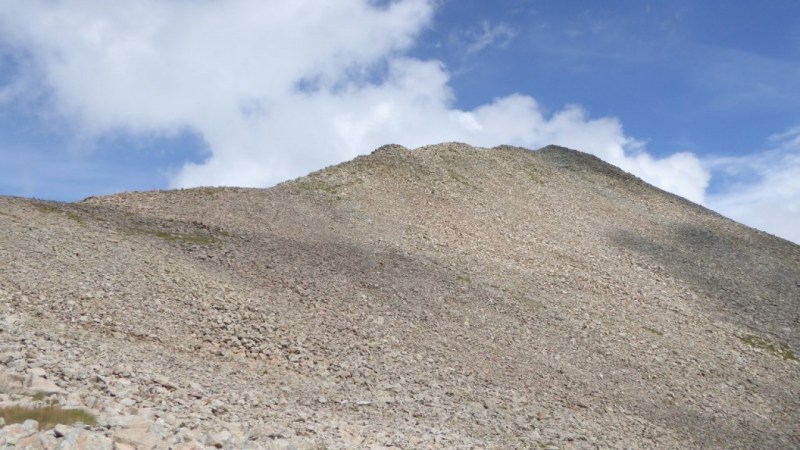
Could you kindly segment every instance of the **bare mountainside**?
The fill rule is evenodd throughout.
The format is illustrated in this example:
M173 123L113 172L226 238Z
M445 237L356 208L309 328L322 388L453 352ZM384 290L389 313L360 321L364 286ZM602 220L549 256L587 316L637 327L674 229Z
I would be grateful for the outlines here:
M589 155L555 146L536 151L507 147L483 149L460 144L442 144L413 150L392 146L269 189L209 188L112 195L69 204L0 197L0 377L0 403L39 406L48 403L81 408L97 416L97 424L50 429L30 422L3 427L0 441L11 447L35 441L44 449L72 439L87 448L388 448L799 448L800 436L800 246L735 223L697 205L657 189Z

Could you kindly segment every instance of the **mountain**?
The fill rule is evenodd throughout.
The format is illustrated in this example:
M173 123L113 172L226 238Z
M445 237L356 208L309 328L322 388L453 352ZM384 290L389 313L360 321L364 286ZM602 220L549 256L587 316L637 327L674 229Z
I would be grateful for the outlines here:
M0 405L42 406L45 402L83 409L97 417L97 425L49 431L32 423L4 427L0 442L40 441L42 448L70 439L94 443L86 448L124 444L150 448L799 448L800 437L800 246L739 224L655 187L590 155L554 146L535 151L505 146L486 149L451 143L408 150L395 144L269 189L212 188L126 193L66 204L0 196L0 394Z

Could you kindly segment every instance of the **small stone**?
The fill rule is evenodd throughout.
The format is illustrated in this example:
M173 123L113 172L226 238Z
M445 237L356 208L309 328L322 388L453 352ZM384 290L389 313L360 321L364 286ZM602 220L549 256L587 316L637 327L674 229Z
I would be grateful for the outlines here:
M115 375L126 378L130 377L131 375L129 368L127 366L120 364L117 365L112 368L112 373Z
M151 379L151 381L155 384L157 384L171 390L176 388L178 387L167 378L163 376L158 375L154 375Z
M0 372L0 385L6 393L12 393L17 392L23 388L24 384L24 377L16 374L6 373Z
M232 439L232 435L227 429L222 431L209 435L206 440L206 445L208 445L217 448L222 448Z
M212 413L216 415L222 415L228 412L228 409L226 405L220 401L219 400L215 400L211 405Z
M393 384L386 387L385 390L392 393L398 393L402 391L402 386L399 384Z
M76 436L73 446L65 446L63 442L59 448L93 449L94 450L113 450L113 441L104 435L83 430L79 430L79 433L75 434Z
M9 353L5 353L0 355L0 364L6 365L9 363L14 360L14 358L13 354Z
M28 366L27 362L23 359L15 359L8 363L7 366L8 367L13 370L17 372L23 372Z
M22 425L26 430L30 430L33 434L34 433L39 431L39 425L38 421L30 419L24 421Z
M101 405L99 398L95 396L91 395L87 396L83 399L83 400L86 406L91 409L99 409L100 403Z
M112 436L114 440L120 443L132 445L138 448L152 448L158 445L161 440L147 431L146 427L136 426L131 428L118 429L113 431Z
M53 382L44 378L36 377L35 376L30 378L26 383L27 387L32 391L42 393L47 395L63 393L64 391L58 386Z
M181 443L173 447L174 450L204 450L205 447L196 441L192 440L192 441Z
M169 428L163 418L159 418L150 425L147 432L160 438L163 438L167 433Z
M28 372L30 376L35 377L47 378L47 373L43 368L39 367L33 367L35 368L31 368Z
M117 402L121 405L125 407L131 407L136 405L136 401L130 398L124 397L126 398L122 398Z
M72 431L73 431L73 428L69 426L61 424L59 424L54 427L53 431L56 437L58 438L62 438L66 436Z

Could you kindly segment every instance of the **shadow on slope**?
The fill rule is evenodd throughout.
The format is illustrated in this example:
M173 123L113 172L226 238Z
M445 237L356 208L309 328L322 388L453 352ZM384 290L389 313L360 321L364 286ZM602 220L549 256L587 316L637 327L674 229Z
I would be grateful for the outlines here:
M711 313L739 326L746 327L788 344L796 351L800 348L800 269L798 248L769 236L762 236L751 230L746 230L746 239L721 229L686 223L674 223L666 228L667 239L637 234L627 230L620 230L611 238L616 244L654 261L666 269L671 276L686 283L708 303L698 305Z

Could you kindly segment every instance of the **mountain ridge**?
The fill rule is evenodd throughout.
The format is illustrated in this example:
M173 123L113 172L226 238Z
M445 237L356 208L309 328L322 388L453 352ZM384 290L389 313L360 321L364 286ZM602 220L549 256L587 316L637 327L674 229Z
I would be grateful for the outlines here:
M0 256L11 263L0 269L0 309L14 320L0 336L7 347L21 347L11 334L26 335L42 347L18 372L28 373L38 361L64 389L77 391L79 402L108 420L123 411L118 398L130 398L135 408L155 411L166 425L152 438L174 443L184 422L182 441L210 446L219 428L257 448L276 444L271 435L298 447L547 447L789 447L798 445L798 364L794 353L800 346L800 247L744 226L652 186L592 156L555 146L536 151L506 146L486 150L452 142L409 150L395 144L269 189L209 188L111 195L64 204L0 197ZM114 398L71 375L77 361L131 387ZM72 362L57 358L65 349L59 338L74 348L95 340L104 351L83 350ZM153 376L167 376L174 389L154 389ZM219 366L218 374L203 370L203 365ZM112 436L124 427L104 428Z

